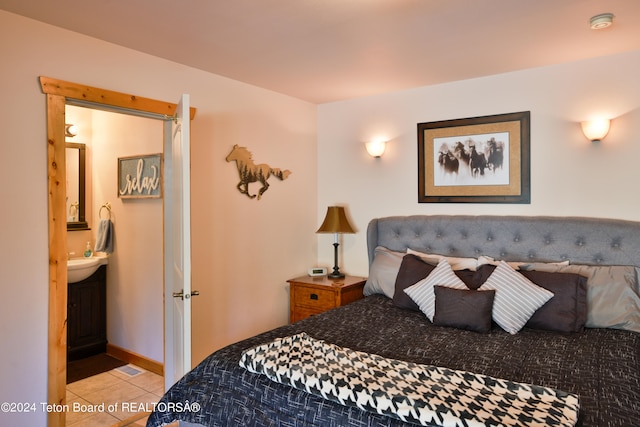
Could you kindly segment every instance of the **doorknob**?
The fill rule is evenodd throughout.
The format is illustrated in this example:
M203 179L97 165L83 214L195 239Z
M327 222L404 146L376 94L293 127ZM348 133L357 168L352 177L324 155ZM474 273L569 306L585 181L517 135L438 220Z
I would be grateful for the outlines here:
M199 291L196 290L192 291L189 295L189 293L185 295L182 289L181 291L177 292L175 292L172 294L174 298L179 298L183 300L185 299L189 299L192 296L200 296Z

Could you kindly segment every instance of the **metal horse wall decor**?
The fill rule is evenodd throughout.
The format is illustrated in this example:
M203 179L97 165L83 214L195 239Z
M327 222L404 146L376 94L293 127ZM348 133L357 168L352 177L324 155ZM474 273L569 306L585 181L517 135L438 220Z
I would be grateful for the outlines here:
M242 194L246 194L250 199L257 198L259 200L269 187L268 179L272 174L281 180L286 179L292 172L288 170L283 170L276 168L272 168L267 164L255 164L252 158L252 153L246 147L242 147L235 144L231 152L226 158L227 162L235 161L240 178L237 188ZM262 184L258 194L251 195L249 192L249 184L258 181Z

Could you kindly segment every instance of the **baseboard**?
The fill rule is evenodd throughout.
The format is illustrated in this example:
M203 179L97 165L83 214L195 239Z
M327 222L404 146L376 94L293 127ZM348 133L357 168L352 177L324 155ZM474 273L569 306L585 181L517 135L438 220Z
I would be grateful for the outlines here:
M164 376L164 365L161 363L117 346L109 343L107 343L106 353L109 355L125 362L133 364L153 373Z

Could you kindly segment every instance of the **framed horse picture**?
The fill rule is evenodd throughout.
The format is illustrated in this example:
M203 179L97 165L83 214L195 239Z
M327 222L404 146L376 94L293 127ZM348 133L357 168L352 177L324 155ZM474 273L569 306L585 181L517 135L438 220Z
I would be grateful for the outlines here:
M424 123L418 123L418 203L530 203L530 111L513 113Z

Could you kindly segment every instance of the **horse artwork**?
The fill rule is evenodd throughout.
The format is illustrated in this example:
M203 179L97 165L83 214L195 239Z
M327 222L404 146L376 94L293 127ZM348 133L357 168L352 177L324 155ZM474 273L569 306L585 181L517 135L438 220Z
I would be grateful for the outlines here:
M444 175L445 176L450 175L456 177L459 171L459 160L449 148L446 144L443 144L439 152L438 157L438 162Z
M530 132L529 127L530 111L503 115L475 117L453 120L442 120L418 124L418 203L530 203Z
M470 135L463 139L459 136L438 138L434 138L434 171L439 170L440 173L434 174L434 186L464 186L509 185L508 146L504 141L508 139L508 135L501 133L488 134Z
M226 158L227 162L235 161L238 171L240 177L240 181L237 185L237 189L243 194L247 195L250 199L257 198L259 200L269 187L267 180L272 175L282 180L286 179L292 172L288 170L283 170L276 168L272 168L267 164L255 164L252 158L252 153L245 147L241 147L236 144L230 153ZM258 190L258 194L249 194L249 184L254 182L260 182L263 186Z
M470 155L470 168L472 177L483 176L486 166L486 158L484 153L482 152L479 153L476 149L475 143L474 145L470 145L471 152Z
M503 164L503 159L504 143L500 141L496 141L493 137L487 142L487 167L495 173L497 169L501 169Z

